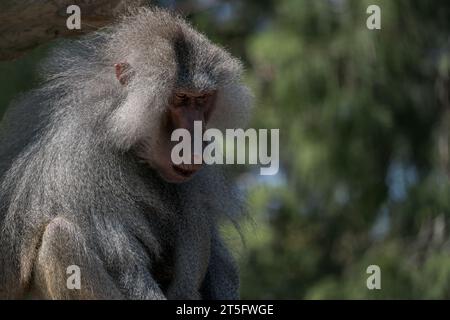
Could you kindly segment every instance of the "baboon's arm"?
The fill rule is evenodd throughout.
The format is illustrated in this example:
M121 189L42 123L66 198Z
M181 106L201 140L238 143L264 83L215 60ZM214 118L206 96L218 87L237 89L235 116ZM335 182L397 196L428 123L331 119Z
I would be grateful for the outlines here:
M89 249L82 233L74 224L63 218L58 217L52 220L46 227L38 254L35 270L35 285L44 298L55 299L124 299L128 298L135 299L165 299L164 295L149 274L140 271L132 272L126 276L129 281L125 284L120 284L110 276L96 253ZM71 275L66 273L67 268L72 265L80 267L81 285L79 289L68 289L67 280ZM126 295L120 289L125 291Z
M35 285L44 298L55 299L119 299L124 298L104 268L99 258L94 254L88 250L84 237L74 224L63 218L54 218L47 226L44 233L41 246L38 253L35 272ZM70 275L66 273L67 268L72 265L77 265L80 269L81 284L80 289L69 289L67 286L67 280Z
M233 258L220 237L218 231L215 231L212 236L211 243L211 254L207 272L202 287L201 291L203 299L208 300L235 300L239 299L239 276L238 269Z

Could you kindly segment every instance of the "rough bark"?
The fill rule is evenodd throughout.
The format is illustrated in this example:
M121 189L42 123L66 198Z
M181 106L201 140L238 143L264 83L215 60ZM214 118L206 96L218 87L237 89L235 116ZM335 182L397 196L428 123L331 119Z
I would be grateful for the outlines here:
M59 37L68 37L88 33L106 25L113 21L119 14L125 11L128 7L142 4L147 1L141 0L0 0L0 60L7 60L17 58L30 49ZM79 5L81 12L81 30L69 30L66 26L66 21L69 16L66 12L67 7L73 4Z

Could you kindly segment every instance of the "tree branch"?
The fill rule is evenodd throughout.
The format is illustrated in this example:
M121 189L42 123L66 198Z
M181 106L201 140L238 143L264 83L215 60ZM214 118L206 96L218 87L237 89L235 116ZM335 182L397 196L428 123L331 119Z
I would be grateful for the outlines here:
M0 3L0 60L9 60L19 57L27 51L37 46L48 42L59 37L66 37L75 36L88 33L106 25L113 21L115 17L131 6L138 6L145 2L144 0L32 0L2 0ZM66 21L69 16L66 12L67 7L73 4L79 5L81 12L81 30L69 30L66 26Z

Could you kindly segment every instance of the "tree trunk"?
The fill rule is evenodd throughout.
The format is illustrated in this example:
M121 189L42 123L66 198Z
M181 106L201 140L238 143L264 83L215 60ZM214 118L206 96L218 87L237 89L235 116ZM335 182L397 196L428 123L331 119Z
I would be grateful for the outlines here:
M0 60L7 60L17 58L29 50L59 37L66 37L89 33L112 22L119 14L124 12L128 7L143 4L144 0L0 0ZM69 30L66 25L66 20L71 15L66 13L67 7L74 4L81 8L81 30Z

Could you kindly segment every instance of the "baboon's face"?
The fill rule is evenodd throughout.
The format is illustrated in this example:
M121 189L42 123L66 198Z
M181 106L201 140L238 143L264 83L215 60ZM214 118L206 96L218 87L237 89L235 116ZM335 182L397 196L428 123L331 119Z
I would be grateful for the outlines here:
M161 128L160 139L157 144L156 150L152 150L153 157L151 165L167 182L178 183L189 180L197 172L202 168L203 164L195 164L195 159L203 159L202 154L196 154L194 150L194 121L201 121L203 132L207 125L209 119L214 110L216 98L216 91L201 92L197 92L181 90L176 90L173 94L169 101L169 104L162 121L163 121ZM191 136L191 164L181 164L177 165L173 163L171 156L172 148L179 142L171 141L172 132L177 129L185 129L189 131ZM202 152L205 145L202 141Z
M201 141L201 154L196 154L194 149L194 122L201 122L203 132L206 128L209 120L215 108L217 95L217 90L200 91L179 89L172 92L169 98L163 114L161 120L154 118L150 121L161 121L155 127L159 128L159 132L153 135L150 143L146 138L138 139L136 148L138 156L146 162L159 173L162 178L171 183L180 183L188 180L203 167L203 163L197 164L199 160L203 161L202 155L205 144ZM190 133L191 139L191 146L190 163L182 164L174 164L171 156L173 147L180 142L171 140L172 133L178 129L185 129ZM133 68L127 63L117 63L115 66L115 74L120 83L125 86L129 84L130 78L134 73ZM127 126L134 125L140 121L128 121Z

